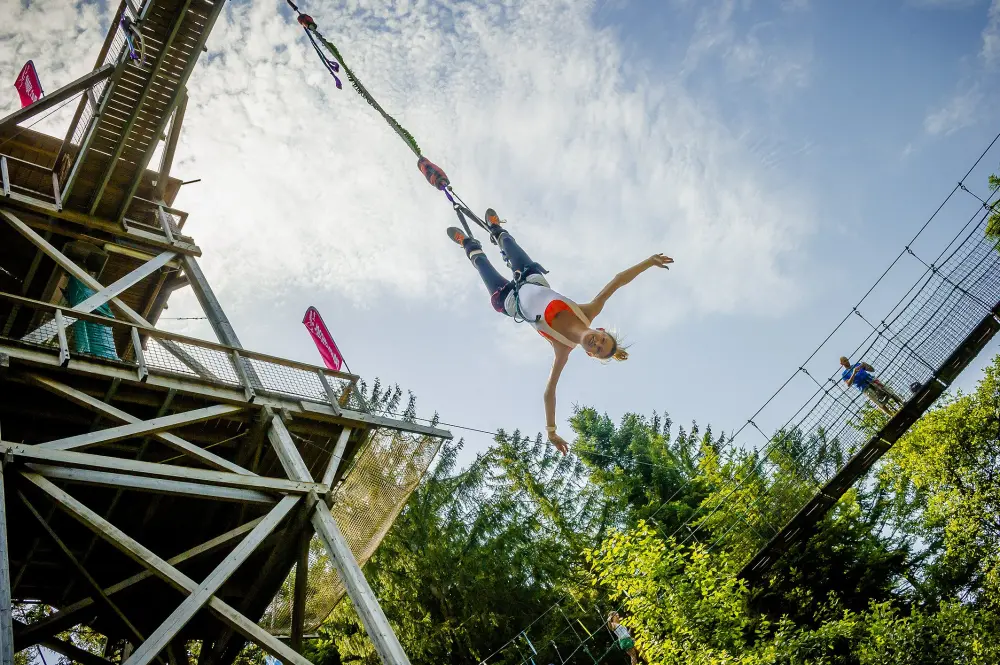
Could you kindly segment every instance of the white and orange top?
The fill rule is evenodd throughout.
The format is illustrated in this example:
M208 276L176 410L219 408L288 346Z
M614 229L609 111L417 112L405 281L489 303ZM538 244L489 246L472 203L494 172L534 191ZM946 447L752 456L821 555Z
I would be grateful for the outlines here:
M571 310L588 328L591 322L575 302L552 289L542 275L533 274L518 288L521 313L524 317L542 336L572 348L579 345L552 328L552 323L556 315L564 311ZM513 291L506 297L504 305L507 313L513 316L517 310Z

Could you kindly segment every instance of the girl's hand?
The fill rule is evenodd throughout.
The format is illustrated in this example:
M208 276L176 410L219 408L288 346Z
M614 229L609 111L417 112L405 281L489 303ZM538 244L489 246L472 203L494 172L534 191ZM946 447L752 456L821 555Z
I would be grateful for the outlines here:
M569 444L562 437L557 434L553 432L549 434L549 441L564 455L568 454Z
M656 254L647 259L647 263L649 267L658 267L666 269L670 269L668 264L674 263L673 259L661 253L660 254Z

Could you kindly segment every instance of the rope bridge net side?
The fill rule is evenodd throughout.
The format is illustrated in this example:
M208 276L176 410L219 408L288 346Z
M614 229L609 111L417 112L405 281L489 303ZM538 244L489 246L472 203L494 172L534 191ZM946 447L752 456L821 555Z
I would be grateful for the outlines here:
M769 435L757 430L766 439L734 471L722 491L702 506L700 516L682 538L686 542L700 540L751 557L761 549L878 432L889 418L875 411L869 399L855 388L846 388L838 372L833 377L815 377L803 368L803 379L812 383L813 394L783 428ZM963 231L935 263L913 256L927 267L923 275L886 319L875 319L856 311L871 332L850 358L851 362L863 361L875 367L874 375L905 404L913 394L912 388L925 385L972 331L1000 304L1000 254L995 240L985 236L989 216L985 211Z
M372 430L369 442L335 492L335 500L331 511L359 563L363 566L374 553L430 466L442 442L439 438L384 429ZM308 579L304 627L305 632L313 632L329 615L345 594L345 589L318 537L310 542ZM286 635L290 633L295 571L293 567L259 624L273 634Z

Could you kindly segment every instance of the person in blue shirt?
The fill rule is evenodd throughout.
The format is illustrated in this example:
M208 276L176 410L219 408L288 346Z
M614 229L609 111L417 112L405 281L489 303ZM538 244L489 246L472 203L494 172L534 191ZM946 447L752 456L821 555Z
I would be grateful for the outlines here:
M874 368L869 364L862 362L852 364L847 357L840 357L840 363L843 368L842 379L847 385L855 387L871 401L874 405L891 418L896 414L904 401L874 376Z

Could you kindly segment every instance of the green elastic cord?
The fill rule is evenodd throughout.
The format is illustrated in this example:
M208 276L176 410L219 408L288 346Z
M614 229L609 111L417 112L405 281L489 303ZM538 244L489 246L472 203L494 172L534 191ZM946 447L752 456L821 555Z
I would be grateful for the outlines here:
M358 94L378 112L408 146L417 157L421 157L421 151L414 137L393 118L387 114L356 77L343 58L336 46L326 39L318 30L312 30L320 41L339 62L345 74Z

